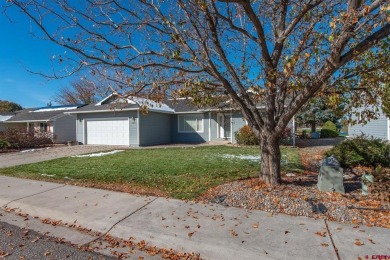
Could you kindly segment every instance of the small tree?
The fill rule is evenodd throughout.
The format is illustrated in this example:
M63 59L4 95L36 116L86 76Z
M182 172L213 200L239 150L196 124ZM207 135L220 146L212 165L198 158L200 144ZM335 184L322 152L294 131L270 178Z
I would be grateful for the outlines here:
M22 106L16 103L8 101L2 100L0 100L0 111L8 112L12 112L20 110L24 109L22 107Z
M335 122L342 117L344 111L343 110L344 104L339 102L336 104L330 104L327 96L323 96L314 99L308 102L299 112L296 117L297 123L304 124L310 124L311 128L311 132L316 132L316 126L325 122L330 121Z

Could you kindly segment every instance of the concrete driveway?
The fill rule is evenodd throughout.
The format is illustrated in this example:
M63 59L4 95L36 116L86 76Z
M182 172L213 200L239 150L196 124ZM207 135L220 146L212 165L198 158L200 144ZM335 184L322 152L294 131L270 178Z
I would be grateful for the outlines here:
M26 164L33 163L55 159L65 157L89 153L112 150L121 149L128 149L128 147L122 146L113 146L91 145L79 145L75 146L57 146L40 149L33 149L20 152L16 152L0 154L0 168L4 168L13 166Z

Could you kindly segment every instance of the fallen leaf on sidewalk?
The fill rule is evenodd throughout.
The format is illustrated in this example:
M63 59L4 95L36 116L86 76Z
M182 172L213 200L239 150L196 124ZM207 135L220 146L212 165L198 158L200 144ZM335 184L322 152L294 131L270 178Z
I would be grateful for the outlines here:
M284 234L286 234L291 233L289 231L285 231Z
M192 232L190 232L188 233L188 237L190 237L191 238L196 231Z
M358 246L359 246L366 245L358 239L355 239L355 240L354 244Z
M369 238L368 241L372 243L372 244L376 244L373 240Z
M233 230L228 230L231 232L232 236L238 236L238 234Z
M321 243L321 246L328 247L330 245L326 243Z
M314 233L319 236L326 237L326 233L324 230L323 232L317 231L319 232Z
M259 223L256 223L251 226L254 228L258 228L259 227Z

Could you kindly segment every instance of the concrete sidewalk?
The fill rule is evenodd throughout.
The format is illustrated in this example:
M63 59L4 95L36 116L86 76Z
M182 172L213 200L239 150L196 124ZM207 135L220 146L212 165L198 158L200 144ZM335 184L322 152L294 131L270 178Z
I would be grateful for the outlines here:
M236 208L229 208L217 205L188 202L172 199L138 196L109 191L0 176L0 207L16 208L32 216L60 220L64 223L75 223L83 227L125 239L132 237L139 241L144 240L150 244L162 248L172 248L180 252L195 252L205 259L354 259L381 255L390 255L390 229L374 227L355 226L301 217L295 217L281 214L273 215L260 211L252 211Z

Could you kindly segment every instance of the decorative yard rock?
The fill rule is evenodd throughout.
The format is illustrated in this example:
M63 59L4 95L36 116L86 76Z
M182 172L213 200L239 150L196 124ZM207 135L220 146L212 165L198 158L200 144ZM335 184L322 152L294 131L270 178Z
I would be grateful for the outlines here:
M370 174L364 173L362 176L362 193L363 195L367 195L369 194L369 190L368 188L374 181L374 176Z
M343 170L336 158L332 156L331 156L327 158L326 158L321 165L321 166L318 177L318 181L317 186L320 191L329 192L336 192L340 193L345 194L345 191L343 183Z

